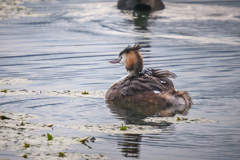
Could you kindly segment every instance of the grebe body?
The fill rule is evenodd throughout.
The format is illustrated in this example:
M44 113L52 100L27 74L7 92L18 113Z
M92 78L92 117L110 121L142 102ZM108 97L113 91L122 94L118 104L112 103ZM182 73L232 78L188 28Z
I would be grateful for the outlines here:
M168 78L176 78L177 76L173 73L169 71L160 69L147 69L143 70L143 59L139 51L142 47L139 45L135 45L132 47L129 46L119 53L118 59L110 62L111 63L119 63L124 65L129 74L126 77L119 80L112 85L107 92L105 96L106 100L117 101L122 101L136 103L144 103L159 104L163 104L167 106L178 105L188 105L192 103L191 99L186 91L177 91L174 87L174 83Z

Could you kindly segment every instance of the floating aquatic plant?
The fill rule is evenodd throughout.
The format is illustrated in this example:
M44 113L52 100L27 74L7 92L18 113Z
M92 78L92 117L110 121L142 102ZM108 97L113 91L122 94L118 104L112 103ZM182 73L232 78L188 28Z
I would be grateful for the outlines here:
M179 118L181 117L176 117L177 119L177 121L185 121L189 119L187 118L183 118L185 117Z
M84 94L88 94L90 93L85 90L86 91L80 93Z
M21 157L24 157L26 159L29 157L27 156L29 155L25 154Z
M125 126L121 125L123 126L119 129L122 131L126 131L127 130L127 126Z
M5 90L1 90L1 92L7 93L7 89L3 89Z
M79 140L79 142L84 143L86 142L89 137Z
M0 119L3 120L8 119L12 119L5 116L0 116Z
M30 146L30 144L26 143L24 143L24 147L26 148L29 148Z
M89 146L85 143L89 141L88 140L89 137L79 140L76 141L78 141L82 143L82 144L86 146L90 149L91 149L93 148Z
M62 152L57 153L59 154L58 157L65 157L65 154Z
M22 121L20 125L21 126L25 126L24 122Z
M48 141L53 140L52 134L51 136L48 132L47 135Z

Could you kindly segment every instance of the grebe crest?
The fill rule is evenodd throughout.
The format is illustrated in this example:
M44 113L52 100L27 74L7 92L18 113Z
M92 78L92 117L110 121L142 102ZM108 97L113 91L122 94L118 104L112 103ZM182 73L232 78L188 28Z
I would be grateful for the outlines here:
M132 47L130 45L122 51L119 54L119 56L117 60L109 61L111 63L119 63L125 66L126 69L129 73L129 75L135 74L139 74L143 69L143 59L139 51L142 47L138 44L137 44Z

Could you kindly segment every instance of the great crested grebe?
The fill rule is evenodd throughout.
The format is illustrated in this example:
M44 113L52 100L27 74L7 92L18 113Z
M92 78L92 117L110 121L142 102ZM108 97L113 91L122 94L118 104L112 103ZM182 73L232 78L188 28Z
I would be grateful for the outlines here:
M126 77L119 80L110 87L105 96L106 100L139 103L162 104L167 106L180 105L188 105L192 104L191 98L186 91L177 91L174 87L173 82L168 78L176 78L175 74L169 71L160 69L147 69L143 70L143 59L139 51L142 47L138 44L131 47L129 46L119 53L119 56L117 60L109 61L111 63L119 63L124 65L129 74Z
M117 7L118 9L125 10L130 10L147 11L153 11L162 10L166 7L165 6L161 0L118 0Z

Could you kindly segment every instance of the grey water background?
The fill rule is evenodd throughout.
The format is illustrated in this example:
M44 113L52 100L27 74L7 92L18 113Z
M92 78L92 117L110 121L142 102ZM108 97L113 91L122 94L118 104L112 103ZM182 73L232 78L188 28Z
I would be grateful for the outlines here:
M95 133L76 133L75 131L57 130L52 131L53 134L74 135L74 134L100 137L106 141L92 144L92 150L84 146L76 146L76 152L87 153L99 153L107 155L115 159L190 159L239 159L240 137L240 68L240 1L235 0L229 1L209 0L165 0L166 10L152 13L148 18L135 16L130 13L123 13L116 9L116 1L110 0L106 1L102 0L95 1L71 0L67 1L59 0L54 1L25 2L24 6L31 8L34 13L45 14L41 17L32 17L12 18L0 21L0 78L24 78L35 81L31 84L7 86L1 85L1 89L11 88L41 91L66 90L85 90L89 91L106 90L118 79L126 74L124 67L119 65L111 65L108 61L117 58L118 53L128 45L138 43L143 46L142 52L145 68L160 68L169 70L177 74L178 78L173 80L177 89L189 91L194 103L188 113L187 117L198 117L217 120L217 123L197 124L175 124L163 128L163 133L156 135L114 135ZM0 96L0 110L20 112L44 116L39 122L63 124L117 124L126 123L126 117L107 107L104 99L98 98L41 96L42 95L31 95L27 96ZM11 154L5 155L11 158Z

